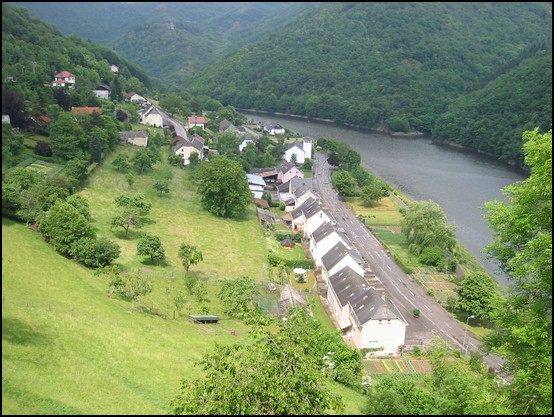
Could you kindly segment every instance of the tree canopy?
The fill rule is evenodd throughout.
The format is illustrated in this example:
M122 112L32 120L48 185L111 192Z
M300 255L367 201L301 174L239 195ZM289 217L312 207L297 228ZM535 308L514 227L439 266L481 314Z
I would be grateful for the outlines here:
M455 243L455 227L446 224L446 215L440 206L432 201L416 201L403 213L404 217L402 221L402 231L406 236L409 244L409 248L412 253L418 255L427 247L432 246L436 246L441 249L452 249Z
M494 241L486 247L487 253L497 261L512 283L508 298L493 315L498 329L486 338L487 343L507 359L504 368L514 376L508 390L519 414L552 414L552 130L542 133L535 129L523 133L525 161L531 172L527 179L506 187L503 191L508 200L485 203L486 217L495 234Z
M246 175L238 161L231 160L224 156L213 157L209 162L202 164L199 168L201 172L197 175L198 191L203 207L210 212L218 216L223 217L239 218L245 214L246 210L252 199L252 195L248 186Z

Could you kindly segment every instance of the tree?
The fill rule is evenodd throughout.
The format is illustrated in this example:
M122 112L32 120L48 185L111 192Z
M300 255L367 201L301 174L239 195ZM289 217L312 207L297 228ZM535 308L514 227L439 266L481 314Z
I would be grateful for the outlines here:
M112 161L112 165L117 171L125 173L128 172L131 166L129 160L129 159L126 155L120 154Z
M84 238L95 238L95 234L94 229L87 219L72 205L62 200L57 200L47 213L40 226L40 231L48 242L60 253L64 255L70 254L73 244Z
M82 147L86 141L85 135L82 129L76 121L72 114L64 112L58 116L57 120L51 123L49 127L50 138L50 142L54 156L59 156L68 160L79 157L82 151Z
M90 136L89 149L91 156L93 162L100 163L102 159L102 145L101 140L99 136L96 132L92 132Z
M141 149L133 156L132 161L133 166L140 172L140 174L144 173L144 170L151 168L156 163L149 151L145 149Z
M246 175L242 169L239 162L231 160L224 156L219 156L206 163L199 166L200 172L198 176L198 192L200 196L203 207L210 212L221 217L228 217L237 218L244 215L252 199L252 195L248 186Z
M254 343L228 346L217 346L214 354L206 354L199 363L205 371L205 377L195 380L183 379L180 394L171 402L174 414L261 415L314 415L323 414L331 410L342 411L344 405L340 397L331 393L322 381L324 377L321 370L314 362L312 357L306 355L296 339L290 336L281 324L276 334L266 330L260 330L253 334Z
M130 228L133 227L139 228L143 225L147 215L151 208L151 203L146 200L141 194L126 194L116 197L115 202L116 205L122 209L111 219L111 227L122 227L125 231L125 236L127 236Z
M153 186L154 189L158 192L161 197L162 193L168 193L170 192L168 184L165 180L164 182L156 182Z
M236 318L244 319L258 311L258 307L254 300L254 296L258 295L259 292L254 283L253 279L243 275L242 277L231 280L224 280L218 296L224 307L224 312L230 316Z
M128 173L125 175L125 179L127 183L129 188L132 188L133 184L134 184L136 179L134 178L136 177L131 174L132 173Z
M378 181L372 181L367 185L362 188L361 198L364 205L368 207L371 207L377 204L384 196L383 189L381 185Z
M111 283L113 284L117 292L131 300L131 308L130 313L133 314L135 303L140 300L140 296L146 295L152 292L153 287L151 282L141 276L137 273L129 276L119 277Z
M98 267L110 265L113 260L120 256L120 248L118 244L105 238L96 239L90 238L79 239L72 247L71 253L74 258L78 261L89 267L97 268Z
M406 236L409 246L409 251L418 256L426 247L435 246L441 249L447 249L451 250L455 244L455 227L446 224L446 215L440 206L432 201L419 201L411 204L408 210L403 212L402 231Z
M142 195L138 194L123 194L115 198L115 204L119 207L127 209L136 209L142 215L147 215L151 208L152 204L148 201Z
M184 101L181 97L174 93L170 93L164 97L160 101L160 106L168 112L173 115L175 113L180 113L184 105Z
M182 243L179 250L178 255L180 259L181 257L182 264L186 271L188 271L191 265L195 265L202 261L203 257L202 252L198 250L195 246Z
M494 241L486 247L487 253L499 261L502 269L513 282L509 296L493 315L497 330L485 338L486 343L506 358L503 369L514 375L508 390L516 412L522 414L552 414L552 218L552 130L542 134L536 129L523 133L525 161L531 172L527 179L506 187L503 191L508 198L506 202L494 201L485 204L486 218L495 233Z
M340 170L333 173L332 176L332 182L333 188L335 188L340 196L345 197L350 196L354 196L356 192L355 191L356 183L354 179L348 171Z
M165 251L159 237L151 235L148 235L139 240L137 247L137 254L139 255L150 256L152 263L156 259L165 259Z
M499 297L496 293L495 288L497 287L497 283L491 276L484 272L472 272L461 282L457 288L458 300L456 306L460 311L473 315L480 319L489 320L492 312L496 307Z
M53 152L51 147L49 143L44 141L38 141L35 146L34 150L35 154L48 157L52 156Z

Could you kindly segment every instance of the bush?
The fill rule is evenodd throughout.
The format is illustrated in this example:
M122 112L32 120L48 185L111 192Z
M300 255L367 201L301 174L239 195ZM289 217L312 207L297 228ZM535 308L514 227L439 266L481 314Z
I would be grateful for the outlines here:
M417 318L420 316L420 310L416 308L413 311L413 316Z
M426 247L422 252L419 257L421 262L426 265L438 266L445 263L446 258L443 252L440 248L434 246L432 247Z
M42 156L48 157L52 156L52 149L49 143L48 143L44 141L38 141L35 146L34 151L35 154Z

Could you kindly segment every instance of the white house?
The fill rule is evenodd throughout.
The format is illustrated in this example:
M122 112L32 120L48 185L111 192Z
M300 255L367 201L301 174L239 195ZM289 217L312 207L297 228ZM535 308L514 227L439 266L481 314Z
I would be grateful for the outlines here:
M162 127L164 123L162 113L154 106L152 105L142 113L141 118L141 124L144 124L157 127Z
M242 141L239 145L239 152L241 152L246 148L248 144L251 144L256 145L257 141L257 140L250 137L249 136L245 136Z
M269 133L272 136L279 135L283 135L285 134L285 130L280 124L271 122L267 122L269 123L264 123L263 122L262 127L264 131Z
M106 99L110 99L111 89L108 85L104 84L99 84L101 85L97 86L95 90L93 90L93 93L99 98Z
M189 116L188 118L188 122L189 128L192 128L198 126L204 129L206 121L205 117L201 116Z
M331 222L325 222L318 227L312 234L309 239L309 248L316 265L317 266L323 266L322 257L331 249L339 243L341 242L349 249L351 249L350 241L344 233L338 232Z
M147 99L143 96L142 95L135 92L129 92L124 96L124 100L128 102L139 104L143 105L149 103Z
M312 159L312 139L309 137L305 137L303 141L296 140L287 146L284 153L284 159L289 162L294 161L299 164L304 163L306 159Z
M291 211L292 223L291 227L296 230L304 230L305 226L306 219L304 215L304 211L305 211L310 207L315 204L319 205L318 200L313 198L308 198L303 204L297 207Z
M148 143L149 133L143 129L139 131L134 131L120 132L120 139L121 143L128 143L132 144L136 146L147 147Z
M7 115L2 115L2 124L6 123L11 124L10 116L6 114Z
M110 68L111 72L116 73L120 72L119 71L119 67L118 66L114 64L110 64Z
M293 193L295 202L295 207L298 207L304 203L310 197L314 199L314 200L318 198L312 191L311 184L311 182L310 182L295 189Z
M73 74L69 72L64 70L54 75L54 79L52 82L52 86L60 86L64 87L73 88L76 81L76 76Z
M313 205L307 208L304 212L305 224L304 228L304 232L307 237L311 236L314 231L322 224L326 222L330 222L332 219L330 215L324 210L319 203L317 205Z
M176 135L176 137L179 140L172 146L172 151L177 155L181 156L183 159L183 165L190 165L190 157L192 153L197 153L200 161L203 156L203 145L199 140L191 141Z
M329 277L327 293L327 299L342 331L346 331L355 346L360 349L366 348L379 349L371 354L380 355L391 355L398 354L399 347L405 344L405 335L407 323L392 303L386 297L385 288L377 288L369 286L359 274L350 267L346 267Z

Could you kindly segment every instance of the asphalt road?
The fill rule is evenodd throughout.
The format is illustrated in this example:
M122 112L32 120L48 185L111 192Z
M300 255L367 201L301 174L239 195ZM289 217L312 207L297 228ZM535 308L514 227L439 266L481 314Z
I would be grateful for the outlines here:
M431 297L427 295L423 287L417 283L398 266L373 234L369 230L344 203L340 201L330 182L330 173L332 168L327 162L327 155L316 152L313 165L313 190L320 198L326 210L337 222L336 227L342 227L351 240L354 248L380 280L387 291L391 302L398 310L408 324L406 331L405 345L410 346L418 345L424 347L437 335L441 335L452 344L453 348L460 348L463 354L467 348L467 354L479 349L480 344L479 340L466 326L453 319L451 315ZM497 370L501 367L502 360L496 357L488 356L484 358L486 364ZM412 316L415 308L420 310L419 319Z

